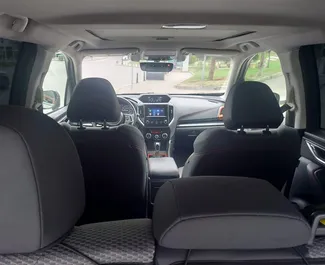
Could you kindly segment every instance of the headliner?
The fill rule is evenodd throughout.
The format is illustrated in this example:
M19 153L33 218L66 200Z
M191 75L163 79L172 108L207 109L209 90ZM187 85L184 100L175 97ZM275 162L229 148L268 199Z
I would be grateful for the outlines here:
M0 16L0 24L0 36L33 42L49 46L62 47L75 40L81 40L85 42L84 49L95 49L128 47L151 48L172 48L193 47L227 49L231 48L238 49L238 44L253 40L264 48L270 47L274 49L284 50L305 44L324 41L323 28L325 20L325 0L199 0L195 1L189 0L81 0L1 0L1 11L7 14L26 16L32 20L24 33L14 33L8 29L10 17ZM206 30L171 30L161 29L161 25L167 23L201 23L210 25ZM251 34L239 36L247 31Z

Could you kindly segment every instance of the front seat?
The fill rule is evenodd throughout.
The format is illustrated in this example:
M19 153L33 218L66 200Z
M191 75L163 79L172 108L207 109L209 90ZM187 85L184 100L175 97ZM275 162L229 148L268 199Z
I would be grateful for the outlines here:
M86 193L86 208L80 224L145 217L147 205L146 199L147 195L147 163L145 142L142 134L137 128L127 125L119 125L123 117L117 97L111 83L101 78L89 78L81 80L76 87L67 110L67 117L70 125L66 126L78 150L84 174ZM93 127L88 127L85 123L92 123Z
M271 90L266 84L259 82L247 81L233 86L229 92L225 105L224 112L224 122L225 128L214 128L203 131L197 138L194 143L194 152L186 162L182 173L182 177L205 175L240 176L259 178L267 180L280 190L282 189L287 180L293 179L292 178L300 156L300 137L295 129L282 125L283 117L281 110L275 97Z

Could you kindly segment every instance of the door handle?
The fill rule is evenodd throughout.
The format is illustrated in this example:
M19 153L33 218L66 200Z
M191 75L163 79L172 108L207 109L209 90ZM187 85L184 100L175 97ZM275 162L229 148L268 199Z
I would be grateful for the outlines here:
M325 166L325 148L318 145L308 140L306 140L306 143L309 149L314 157L318 162L324 166Z

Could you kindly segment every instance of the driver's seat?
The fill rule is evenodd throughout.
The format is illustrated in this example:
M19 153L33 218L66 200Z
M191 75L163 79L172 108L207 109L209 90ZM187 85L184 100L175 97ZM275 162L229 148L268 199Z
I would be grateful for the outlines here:
M128 125L119 125L123 120L118 100L111 83L104 79L97 78L82 79L76 87L67 110L67 117L70 123L64 125L68 130L78 150L84 174L86 191L86 208L79 224L135 218L142 218L146 216L147 178L147 163L145 141L140 131L135 127ZM86 123L92 123L93 127L89 127ZM106 122L106 126L98 125Z

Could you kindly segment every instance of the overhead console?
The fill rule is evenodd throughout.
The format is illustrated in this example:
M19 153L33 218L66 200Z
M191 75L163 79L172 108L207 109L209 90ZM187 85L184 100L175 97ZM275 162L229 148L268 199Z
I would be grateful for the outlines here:
M146 140L148 152L148 157L167 157L170 137L170 125L173 121L174 115L174 107L169 103L171 98L167 95L155 95L147 94L142 96L138 99L144 104L139 106L139 122L144 126L143 133Z

